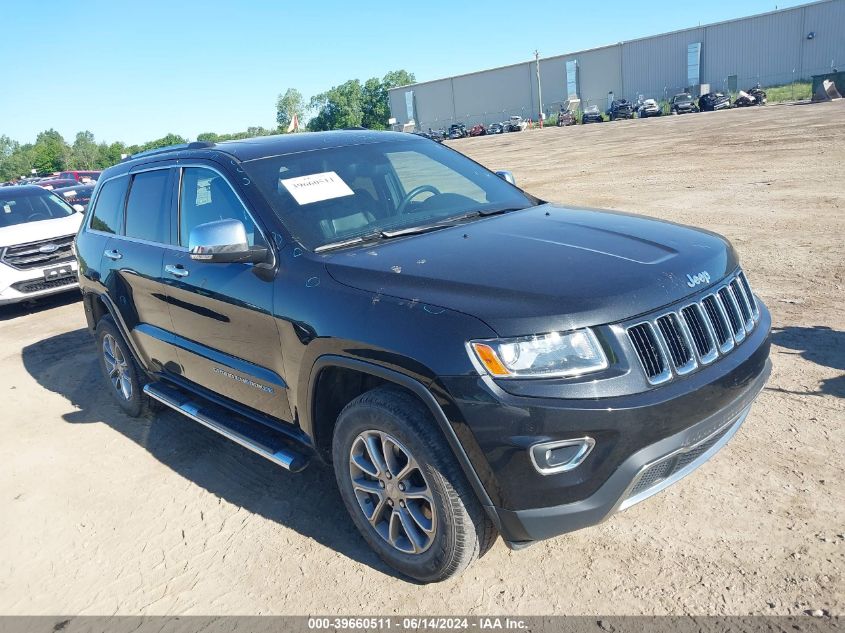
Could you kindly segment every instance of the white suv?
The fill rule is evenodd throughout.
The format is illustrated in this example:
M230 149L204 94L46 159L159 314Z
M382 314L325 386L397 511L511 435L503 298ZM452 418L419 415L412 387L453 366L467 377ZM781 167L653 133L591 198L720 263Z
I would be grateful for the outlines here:
M73 253L73 242L82 219L81 207L75 209L54 194L37 186L14 186L0 188L0 305L15 303L77 288L77 266Z

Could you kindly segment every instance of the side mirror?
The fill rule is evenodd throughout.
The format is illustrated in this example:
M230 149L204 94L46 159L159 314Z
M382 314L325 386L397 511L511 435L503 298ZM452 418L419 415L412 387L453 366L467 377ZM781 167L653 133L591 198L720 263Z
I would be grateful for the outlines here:
M79 213L84 213L86 208L82 205L77 203L72 205L72 208Z
M513 185L516 185L516 182L512 172L505 170L495 171L496 175Z
M268 250L265 246L249 246L245 226L241 221L233 219L225 219L198 225L191 230L189 235L188 246L191 260L213 263L262 263L267 260Z

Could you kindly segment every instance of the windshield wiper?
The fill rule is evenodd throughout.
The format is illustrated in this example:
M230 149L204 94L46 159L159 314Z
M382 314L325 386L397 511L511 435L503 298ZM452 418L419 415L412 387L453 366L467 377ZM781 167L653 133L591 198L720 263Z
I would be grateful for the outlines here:
M379 230L360 236L315 247L314 252L318 253L377 240L388 239L404 236L424 233L450 227L459 222L479 217L486 217L524 209L528 207L507 207L491 210L476 210L457 216L441 220L435 223L416 226L393 230Z
M476 210L457 216L440 221L438 224L443 225L453 224L454 223L479 217L487 217L506 213L514 211L522 210L529 207L506 207L502 208L496 208L488 210Z

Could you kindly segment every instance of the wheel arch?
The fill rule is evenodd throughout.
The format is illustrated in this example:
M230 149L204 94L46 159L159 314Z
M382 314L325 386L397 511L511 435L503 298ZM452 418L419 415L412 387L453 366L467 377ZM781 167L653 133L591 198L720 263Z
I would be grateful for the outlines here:
M494 505L479 478L468 456L441 406L428 388L418 380L395 370L364 361L337 355L328 354L318 358L312 367L308 388L308 407L305 418L305 431L311 436L317 450L322 454L325 446L331 453L331 435L337 415L332 419L326 419L333 414L333 410L321 412L317 401L321 376L325 376L325 371L353 371L368 377L374 385L393 384L413 394L428 410L454 455L477 497L498 528L500 524Z
M83 293L83 304L89 329L93 333L96 329L97 324L104 316L110 316L115 324L119 333L128 347L137 364L141 369L146 370L146 366L143 362L143 357L129 334L129 330L119 311L112 301L106 294L87 291Z

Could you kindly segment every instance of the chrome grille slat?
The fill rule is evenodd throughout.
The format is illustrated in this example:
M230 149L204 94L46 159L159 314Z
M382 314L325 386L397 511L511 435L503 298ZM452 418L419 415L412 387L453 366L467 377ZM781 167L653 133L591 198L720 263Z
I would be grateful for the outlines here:
M641 323L628 328L628 334L650 383L657 384L667 381L672 377L668 366L668 362L663 351L660 346L654 331L650 323Z
M627 327L628 336L648 380L653 386L694 371L701 365L707 365L728 353L741 343L754 328L759 317L759 308L743 273L739 271L710 292L693 302Z
M683 374L693 370L696 365L691 346L675 313L670 313L657 318L656 323L665 344L669 351L669 355L678 374Z
M714 334L704 315L704 310L700 304L692 304L682 309L681 313L695 345L700 361L705 364L711 362L717 358L716 341Z
M743 289L750 304L753 318L756 320L759 316L759 309L757 305L756 300L751 289L746 276L744 272L740 272L737 278L738 278Z
M6 247L2 255L2 262L16 269L23 270L48 265L53 263L58 264L73 259L72 244L75 236L71 235ZM49 253L40 252L40 248L46 245L54 245L59 248Z
M721 305L727 316L734 339L738 343L745 339L745 331L743 323L740 316L738 307L732 293L727 286L719 289L717 294L720 300Z
M708 319L716 335L719 346L719 351L724 354L730 351L734 346L734 341L727 318L716 296L712 294L707 296L702 300L702 304L708 317Z

